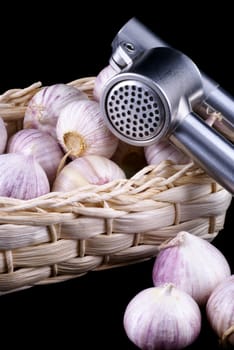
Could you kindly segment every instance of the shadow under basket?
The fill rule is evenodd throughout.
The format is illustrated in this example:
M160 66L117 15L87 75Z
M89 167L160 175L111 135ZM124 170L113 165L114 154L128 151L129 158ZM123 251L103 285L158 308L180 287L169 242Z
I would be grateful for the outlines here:
M184 230L208 240L212 241L223 227L227 210L231 201L232 196L192 162L181 166L165 160L157 166L143 164L141 169L128 179L123 179L99 186L91 185L66 193L51 192L46 195L30 200L20 200L12 198L0 197L0 295L37 285L54 283L80 276L90 271L117 267L139 262L149 259L157 255L159 245L164 241L175 236L178 232ZM36 83L24 89L14 89L0 95L0 114L6 123L9 135L21 129L25 110L30 99L41 87L41 83ZM69 84L81 89L91 97L95 77L77 79Z

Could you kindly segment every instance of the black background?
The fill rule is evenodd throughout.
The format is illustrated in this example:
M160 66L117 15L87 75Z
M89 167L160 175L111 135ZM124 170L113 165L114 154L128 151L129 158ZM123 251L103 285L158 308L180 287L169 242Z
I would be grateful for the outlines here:
M2 18L6 18L6 23L1 25L0 80L0 94L9 88L23 87L40 80L45 85L60 82L67 82L82 77L96 75L108 62L111 51L111 42L118 30L134 15L164 40L191 57L199 67L234 95L234 67L232 10L223 2L217 6L213 5L206 10L202 7L188 2L187 6L156 3L152 5L144 1L139 5L126 10L127 1L123 4L111 2L105 6L76 3L72 5L68 2L48 8L48 4L31 3L30 7L14 6L2 12ZM68 349L137 349L126 337L122 324L123 314L130 299L138 292L152 285L151 274L154 260L126 267L98 272L91 272L82 277L65 282L33 288L0 297L0 321L1 343L12 345L15 341L17 348L52 347L64 346ZM224 228L213 242L224 253L234 273L233 246L232 241L234 204L228 210ZM199 339L187 349L200 349L205 347L211 349L219 349L217 338L207 323L203 314L203 326Z

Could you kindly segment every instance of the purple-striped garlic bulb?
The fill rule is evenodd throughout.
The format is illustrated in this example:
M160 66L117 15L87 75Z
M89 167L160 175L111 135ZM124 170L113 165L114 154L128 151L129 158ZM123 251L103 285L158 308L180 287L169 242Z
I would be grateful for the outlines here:
M47 132L56 138L56 126L59 115L62 109L69 103L73 101L77 101L81 99L88 99L88 96L83 92L75 87L60 83L58 84L54 84L43 88L36 93L29 102L25 113L23 126L26 128L35 128Z

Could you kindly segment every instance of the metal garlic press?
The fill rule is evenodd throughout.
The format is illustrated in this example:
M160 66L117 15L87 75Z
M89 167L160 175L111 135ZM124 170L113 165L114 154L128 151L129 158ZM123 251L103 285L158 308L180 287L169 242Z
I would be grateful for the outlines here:
M205 105L215 111L221 113L227 125L234 131L234 99L217 84L199 70L195 64L188 56L166 44L136 19L133 18L123 26L114 39L112 45L113 51L110 60L110 64L116 71L116 75L109 79L104 87L101 99L101 108L108 127L117 137L127 143L139 146L146 146L166 138L174 145L190 157L216 181L234 195L234 145L220 133L205 122L198 112L200 107Z

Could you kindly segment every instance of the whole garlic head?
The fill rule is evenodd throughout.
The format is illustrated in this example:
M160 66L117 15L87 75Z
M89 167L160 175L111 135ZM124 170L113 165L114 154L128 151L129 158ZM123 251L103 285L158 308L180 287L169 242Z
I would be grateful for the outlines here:
M69 156L73 159L83 156L90 155L98 155L110 158L114 153L118 145L118 140L110 131L107 127L102 116L99 105L97 102L89 100L80 100L69 103L61 112L58 121L56 130L57 132L57 138L65 153L69 152Z
M168 349L181 349L193 343L200 333L201 325L201 314L198 306L191 296L171 284L166 284L161 286L148 288L138 293L128 304L124 314L124 328L129 339L137 346L141 349L147 350Z
M162 161L167 160L171 160L173 163L178 164L185 164L189 162L190 161L189 157L176 148L166 140L162 140L164 141L161 141L145 147L144 148L145 157L148 164L159 165Z
M48 179L45 172L39 164L32 156L26 156L22 154L14 153L4 154L0 155L0 166L1 170L0 175L0 196L10 197L20 199L32 199L47 193L50 191L50 187Z
M100 101L100 100L104 86L108 80L112 77L118 73L113 69L111 65L107 65L109 66L104 67L99 73L96 78L94 84L93 94L94 98L96 101Z
M60 83L45 87L37 92L32 98L29 103L26 110L23 124L24 128L35 128L47 132L56 138L56 126L57 122L60 112L66 105L72 101L76 101L82 99L88 99L88 96L83 92L75 87Z
M116 179L125 179L125 174L121 168L117 164L111 160L105 157L94 155L90 155L75 159L66 165L57 176L54 183L53 187L53 191L57 191L62 192L70 191L85 185L91 184L96 185L101 185L112 181Z
M172 239L163 243L159 248L159 253L156 258L152 274L153 282L155 286L158 286L165 283L172 283L192 296L199 305L205 305L211 293L216 286L231 274L230 266L222 253L210 242L200 237L185 231L181 231Z

